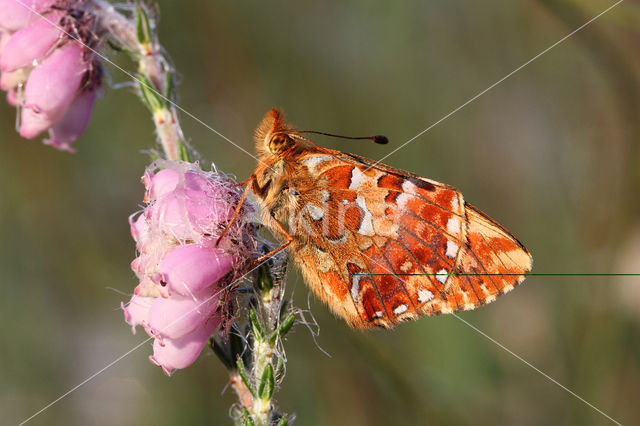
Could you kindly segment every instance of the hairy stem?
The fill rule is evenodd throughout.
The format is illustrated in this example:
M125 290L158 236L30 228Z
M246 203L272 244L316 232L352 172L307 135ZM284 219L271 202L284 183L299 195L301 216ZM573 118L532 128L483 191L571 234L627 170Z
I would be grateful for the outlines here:
M122 50L126 51L137 64L138 68L138 76L135 80L139 93L146 106L150 109L158 138L167 159L172 160L188 160L187 152L177 110L173 101L175 97L175 71L163 53L155 30L156 22L148 8L142 4L134 7L130 5L122 6L122 12L105 0L90 0L95 6L98 23L100 30L110 34Z
M290 417L278 411L273 398L277 386L283 379L286 360L284 355L283 338L291 329L295 321L292 309L283 299L283 271L273 274L268 266L264 265L259 270L253 286L253 295L248 303L245 331L241 333L237 322L233 327L227 343L223 344L215 340L211 340L211 347L229 369L230 377L230 384L236 393L239 401L232 414L235 424L261 426L286 425ZM280 276L274 280L274 275Z

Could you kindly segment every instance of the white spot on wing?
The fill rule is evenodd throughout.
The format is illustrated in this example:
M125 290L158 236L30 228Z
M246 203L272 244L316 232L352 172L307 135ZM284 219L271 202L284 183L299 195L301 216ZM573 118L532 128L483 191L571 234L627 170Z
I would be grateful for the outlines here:
M351 276L353 277L352 278L351 295L354 302L357 302L359 296L360 290L360 285L359 283L362 277L362 275L355 274Z
M374 315L374 317L379 318L383 316L383 312L381 311L376 311Z
M446 256L452 259L456 257L458 252L459 246L455 243L452 241L448 240L447 242L446 251Z
M447 270L443 268L444 269L442 269L436 273L436 278L439 282L443 284L446 282L448 275L448 274Z
M372 236L375 234L374 232L371 212L367 209L365 199L358 195L355 201L356 205L361 209L364 215L359 228L357 232L363 235Z
M317 221L322 219L324 216L324 210L316 205L311 203L310 202L307 206L308 211L311 218Z
M406 312L408 309L407 305L406 304L403 304L399 305L393 309L393 313L396 315L399 315Z
M459 207L458 195L456 195L453 199L451 205L452 205L452 209L453 211L457 211Z
M403 184L402 185L402 189L404 193L413 194L417 194L417 186L408 180L404 180Z
M328 190L322 190L321 194L323 203L324 202L328 202L330 198L330 194Z
M460 222L458 218L457 217L453 217L448 220L447 225L447 230L451 233L456 234L460 232Z
M411 199L411 195L410 195L406 193L402 193L397 197L396 202L397 204L400 209L404 209L406 206L407 202Z
M358 167L354 167L352 171L352 176L351 176L349 189L352 190L356 190L360 188L362 184L366 179L366 176Z
M314 172L316 167L321 163L333 160L333 157L329 156L314 156L305 160L304 160L303 164L307 167L310 172Z
M418 291L418 302L423 303L427 302L433 298L433 294L432 292L428 290L423 289Z

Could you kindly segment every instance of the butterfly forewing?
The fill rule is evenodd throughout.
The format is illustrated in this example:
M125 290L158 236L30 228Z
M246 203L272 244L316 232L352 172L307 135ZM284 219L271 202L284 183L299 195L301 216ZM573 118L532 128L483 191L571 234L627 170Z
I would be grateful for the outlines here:
M277 159L265 157L275 170L283 170L276 183L276 176L269 176L269 192L259 198L272 217L287 217L293 255L313 291L352 326L360 328L375 326L389 328L400 322L423 316L471 309L492 301L499 295L511 290L531 270L531 256L517 240L499 225L474 207L466 203L455 188L357 156L296 142L291 148ZM271 127L282 126L277 116ZM268 181L265 176L256 176L258 181Z

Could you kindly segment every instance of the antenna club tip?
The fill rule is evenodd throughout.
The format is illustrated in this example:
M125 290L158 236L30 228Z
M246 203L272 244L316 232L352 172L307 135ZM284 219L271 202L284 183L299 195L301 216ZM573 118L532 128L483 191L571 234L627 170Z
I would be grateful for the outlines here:
M375 143L380 144L388 144L389 142L388 138L386 136L382 135L376 135L372 138Z

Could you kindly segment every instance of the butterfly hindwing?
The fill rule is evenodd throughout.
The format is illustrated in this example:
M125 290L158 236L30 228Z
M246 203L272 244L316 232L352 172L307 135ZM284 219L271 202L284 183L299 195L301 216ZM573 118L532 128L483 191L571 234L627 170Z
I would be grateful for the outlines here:
M294 235L304 235L298 251L301 265L307 279L320 298L328 302L335 312L357 327L390 327L402 321L428 315L471 309L491 301L511 288L531 268L530 256L518 242L498 225L476 209L465 203L460 193L452 187L394 169L366 164L357 157L323 149L319 151L311 150L298 158L296 176L308 175L307 182L314 182L313 186L300 193L298 220L293 222ZM515 274L505 276L483 275L497 273Z

